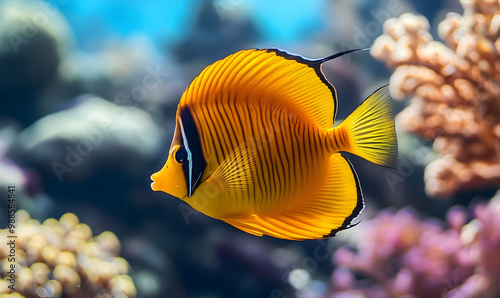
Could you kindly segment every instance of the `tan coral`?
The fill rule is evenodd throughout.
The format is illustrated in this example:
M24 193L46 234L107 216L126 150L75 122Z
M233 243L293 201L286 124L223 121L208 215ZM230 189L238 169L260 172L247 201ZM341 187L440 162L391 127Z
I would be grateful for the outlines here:
M17 221L16 262L17 281L16 292L12 292L7 286L5 279L11 264L8 260L9 248L5 245L0 247L0 259L2 266L0 276L0 297L7 297L136 297L137 293L132 279L127 275L129 268L128 262L122 258L118 257L120 250L120 243L117 237L111 232L104 232L94 238L91 230L86 224L80 223L76 215L69 213L62 216L59 221L55 219L47 219L42 224L38 221L30 218L28 213L20 209L16 214ZM0 230L0 234L5 240L8 233L8 229Z
M396 68L390 80L390 92L396 99L411 97L411 104L397 116L397 122L406 130L428 139L434 140L434 148L442 157L427 166L425 173L426 190L431 196L448 197L459 191L483 187L500 187L500 8L500 2L491 0L462 0L463 14L449 13L439 25L438 33L443 42L433 41L429 31L429 23L424 17L406 13L397 19L388 19L384 25L384 34L377 38L371 50L371 54L388 65Z

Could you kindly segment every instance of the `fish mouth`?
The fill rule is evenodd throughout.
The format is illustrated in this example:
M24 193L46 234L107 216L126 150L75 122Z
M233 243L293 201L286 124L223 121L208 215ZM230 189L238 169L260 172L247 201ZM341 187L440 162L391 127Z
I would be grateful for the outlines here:
M161 191L171 195L180 199L185 200L188 196L187 192L183 191L179 191L179 185L175 186L175 184L168 183L165 179L162 179L160 172L151 175L150 178L153 182L150 185L152 190L155 191Z
M152 190L155 191L161 191L161 187L159 182L158 182L156 178L158 178L158 177L157 173L155 173L151 175L150 178L153 182L150 185Z
M159 187L158 186L158 182L157 184L154 180L150 185L152 190L155 191L160 191Z
M151 184L151 189L154 191L161 191L165 192L161 187L158 182L157 182L152 179L154 181ZM189 196L187 194L183 196L178 199L184 200Z

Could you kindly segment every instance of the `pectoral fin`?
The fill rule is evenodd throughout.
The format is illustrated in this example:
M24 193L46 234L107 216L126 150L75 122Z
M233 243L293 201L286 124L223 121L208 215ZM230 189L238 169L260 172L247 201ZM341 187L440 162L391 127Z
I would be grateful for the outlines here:
M252 149L245 146L240 146L231 153L225 159L208 180L209 183L214 183L218 186L220 190L228 195L232 198L237 198L248 197L254 180L256 168L255 167L255 161L253 156Z

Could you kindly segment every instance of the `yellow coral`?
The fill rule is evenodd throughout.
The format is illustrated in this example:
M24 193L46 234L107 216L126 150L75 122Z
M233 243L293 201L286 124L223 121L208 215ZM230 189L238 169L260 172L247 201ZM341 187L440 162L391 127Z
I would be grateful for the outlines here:
M55 219L46 219L42 225L39 221L30 218L29 214L23 210L19 210L16 214L17 221L16 258L16 292L9 289L5 279L0 279L0 297L101 297L136 297L136 291L132 279L127 275L129 266L126 260L117 256L120 251L120 243L117 237L111 232L104 232L93 238L91 229L85 224L81 223L76 215L69 213L62 216L59 221ZM10 247L0 245L0 259L3 266L0 278L6 278L11 263L7 260ZM5 240L8 233L8 229L0 230L0 234Z
M429 23L424 17L410 14L387 20L384 25L384 34L377 38L371 49L371 54L388 65L396 68L390 80L390 90L392 95L398 99L412 97L411 104L397 116L398 123L406 130L428 139L434 139L434 148L442 157L428 165L425 172L426 190L432 196L448 197L461 190L500 185L500 100L500 5L500 1L484 0L461 0L464 14L449 13L439 25L438 32L444 43L432 40L429 30Z

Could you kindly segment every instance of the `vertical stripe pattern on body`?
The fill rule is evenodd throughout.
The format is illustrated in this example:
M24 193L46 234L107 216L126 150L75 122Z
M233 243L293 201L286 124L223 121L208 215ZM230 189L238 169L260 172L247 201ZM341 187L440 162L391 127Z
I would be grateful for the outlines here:
M203 139L202 147L207 160L213 160L212 172L230 154L239 147L247 147L251 149L256 163L256 176L249 192L254 197L231 198L238 200L247 201L254 200L254 210L263 210L275 206L286 199L295 199L294 195L299 187L306 183L310 183L311 176L309 167L314 165L324 155L323 150L324 146L321 135L321 131L300 121L295 121L296 115L290 114L287 109L277 109L268 105L240 104L229 103L222 108L213 106L202 110L197 110L194 116ZM209 170L206 175L211 175Z

